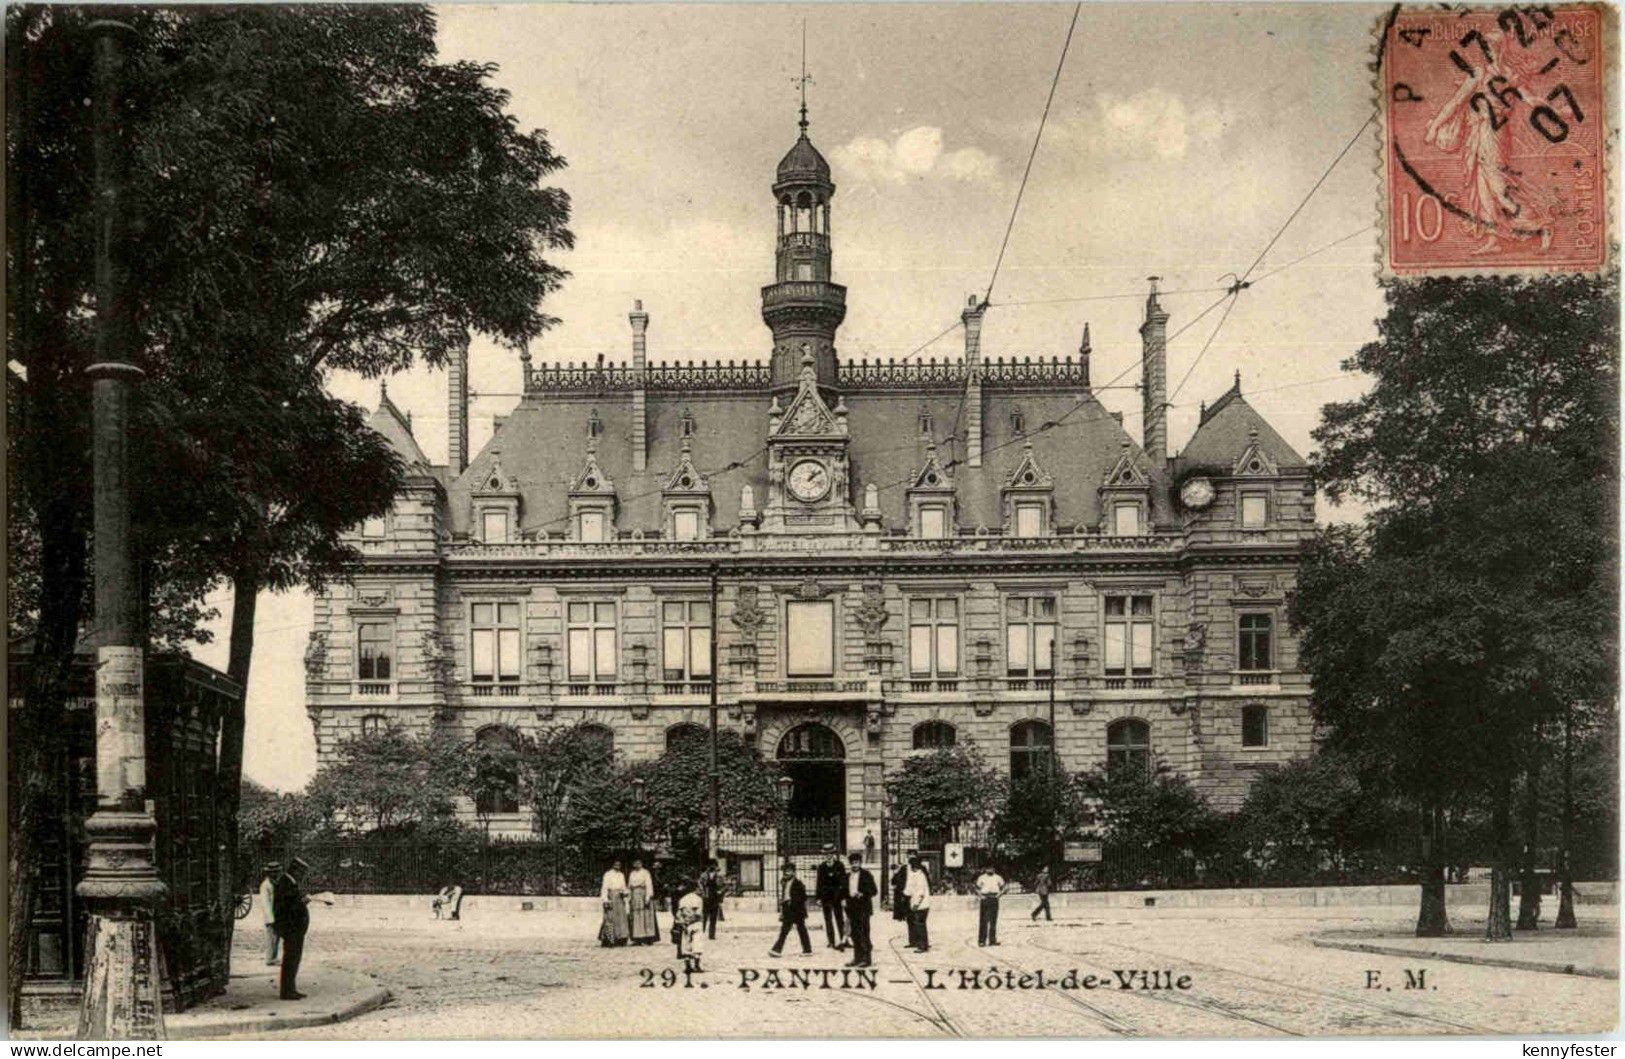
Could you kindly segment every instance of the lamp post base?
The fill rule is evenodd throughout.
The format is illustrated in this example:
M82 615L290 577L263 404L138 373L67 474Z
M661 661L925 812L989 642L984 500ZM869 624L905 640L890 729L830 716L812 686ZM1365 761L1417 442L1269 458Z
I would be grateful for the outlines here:
M77 1036L81 1039L102 1040L160 1040L166 1037L162 1007L156 924L150 913L144 910L125 916L93 915L88 926L89 948Z

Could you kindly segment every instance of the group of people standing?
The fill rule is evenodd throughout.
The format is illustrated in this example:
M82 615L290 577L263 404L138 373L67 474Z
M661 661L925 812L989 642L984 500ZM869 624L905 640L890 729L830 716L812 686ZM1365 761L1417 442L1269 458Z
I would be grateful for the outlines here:
M832 844L826 844L815 874L814 895L821 905L828 948L838 951L853 950L847 967L870 967L873 962L871 922L879 889L874 875L863 865L863 854L854 851L843 865ZM660 936L653 878L639 859L633 859L631 874L623 874L618 858L604 874L601 889L603 916L598 936L601 946L650 945ZM682 880L674 890L672 938L678 956L690 970L699 970L705 941L715 939L727 884L714 858L697 877ZM933 885L925 860L914 850L890 877L893 919L907 924L907 948L920 953L930 952L929 922ZM792 931L797 935L803 957L813 954L807 923L808 887L797 877L795 861L784 860L778 885L779 933L769 955L779 958ZM999 904L1009 885L990 864L982 868L973 885L979 904L978 945L996 945ZM1039 899L1030 916L1053 919L1049 906L1050 878L1046 868L1040 869L1032 888Z

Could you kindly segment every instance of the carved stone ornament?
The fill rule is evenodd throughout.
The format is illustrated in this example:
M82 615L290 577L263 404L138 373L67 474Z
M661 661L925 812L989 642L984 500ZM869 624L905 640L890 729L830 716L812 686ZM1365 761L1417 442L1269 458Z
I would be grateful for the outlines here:
M869 638L875 638L889 617L882 590L877 586L869 586L864 589L861 599L854 606L855 617Z
M982 717L990 716L994 712L995 704L990 701L977 701L974 705L975 715Z
M1079 699L1071 700L1070 707L1072 713L1077 716L1087 716L1091 714L1093 709L1093 705L1090 701Z
M1205 653L1206 630L1204 624L1197 623L1190 626L1184 640L1183 655L1186 666L1194 668L1200 665Z
M759 604L757 592L754 587L742 587L739 591L739 598L733 610L731 619L744 637L754 640L768 620L767 610Z
M793 587L790 591L797 599L812 600L821 599L826 595L828 590L816 580L812 578L808 578Z
M326 662L329 645L328 633L313 630L309 636L304 657L304 664L307 680L320 680L325 674Z
M1270 592L1274 587L1272 583L1267 581L1255 582L1243 582L1240 587L1241 592L1251 598L1259 598Z

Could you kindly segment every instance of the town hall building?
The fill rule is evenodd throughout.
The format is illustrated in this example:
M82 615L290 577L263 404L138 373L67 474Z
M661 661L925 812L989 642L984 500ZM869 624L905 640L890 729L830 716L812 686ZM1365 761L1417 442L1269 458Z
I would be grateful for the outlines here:
M881 840L885 778L917 751L973 742L986 760L1017 776L1056 755L1065 770L1165 765L1186 775L1220 808L1234 808L1259 772L1310 752L1309 688L1284 611L1300 553L1315 529L1314 491L1305 462L1247 402L1240 381L1206 408L1178 454L1167 445L1166 312L1152 283L1141 326L1144 436L1131 437L1091 390L1088 327L1075 356L1008 358L982 348L983 303L963 309L964 358L941 362L844 360L837 350L847 291L834 280L831 169L808 137L804 111L800 136L779 164L771 189L778 220L776 274L760 295L772 348L769 358L673 364L650 359L651 312L633 305L628 355L582 364L523 363L523 397L479 453L468 452L467 356L450 367L448 464L433 465L386 394L371 421L406 461L408 481L389 514L355 530L361 557L351 584L335 584L318 597L307 663L307 705L323 762L343 740L373 727L451 725L471 739L504 739L558 724L591 723L627 762L658 757L671 739L707 726L714 681L721 727L740 733L795 780L789 815L832 822L832 840L858 850ZM479 807L497 833L529 832L529 808L512 803Z

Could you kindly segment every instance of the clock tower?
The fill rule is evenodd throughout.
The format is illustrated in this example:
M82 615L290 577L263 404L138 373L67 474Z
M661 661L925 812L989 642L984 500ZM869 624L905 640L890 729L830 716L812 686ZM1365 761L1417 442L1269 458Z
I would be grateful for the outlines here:
M818 385L829 392L836 384L835 334L845 315L845 287L832 282L831 201L835 191L828 163L809 140L806 102L802 98L799 138L779 164L772 189L777 205L776 282L761 288L762 315L774 338L771 359L771 386L774 393L786 396L798 386L802 351L810 351Z
M832 410L820 395L814 353L810 343L803 343L797 388L788 405L782 405L780 395L775 394L769 412L768 447L768 492L762 512L761 531L783 533L851 532L861 529L852 505L847 410L839 398Z

